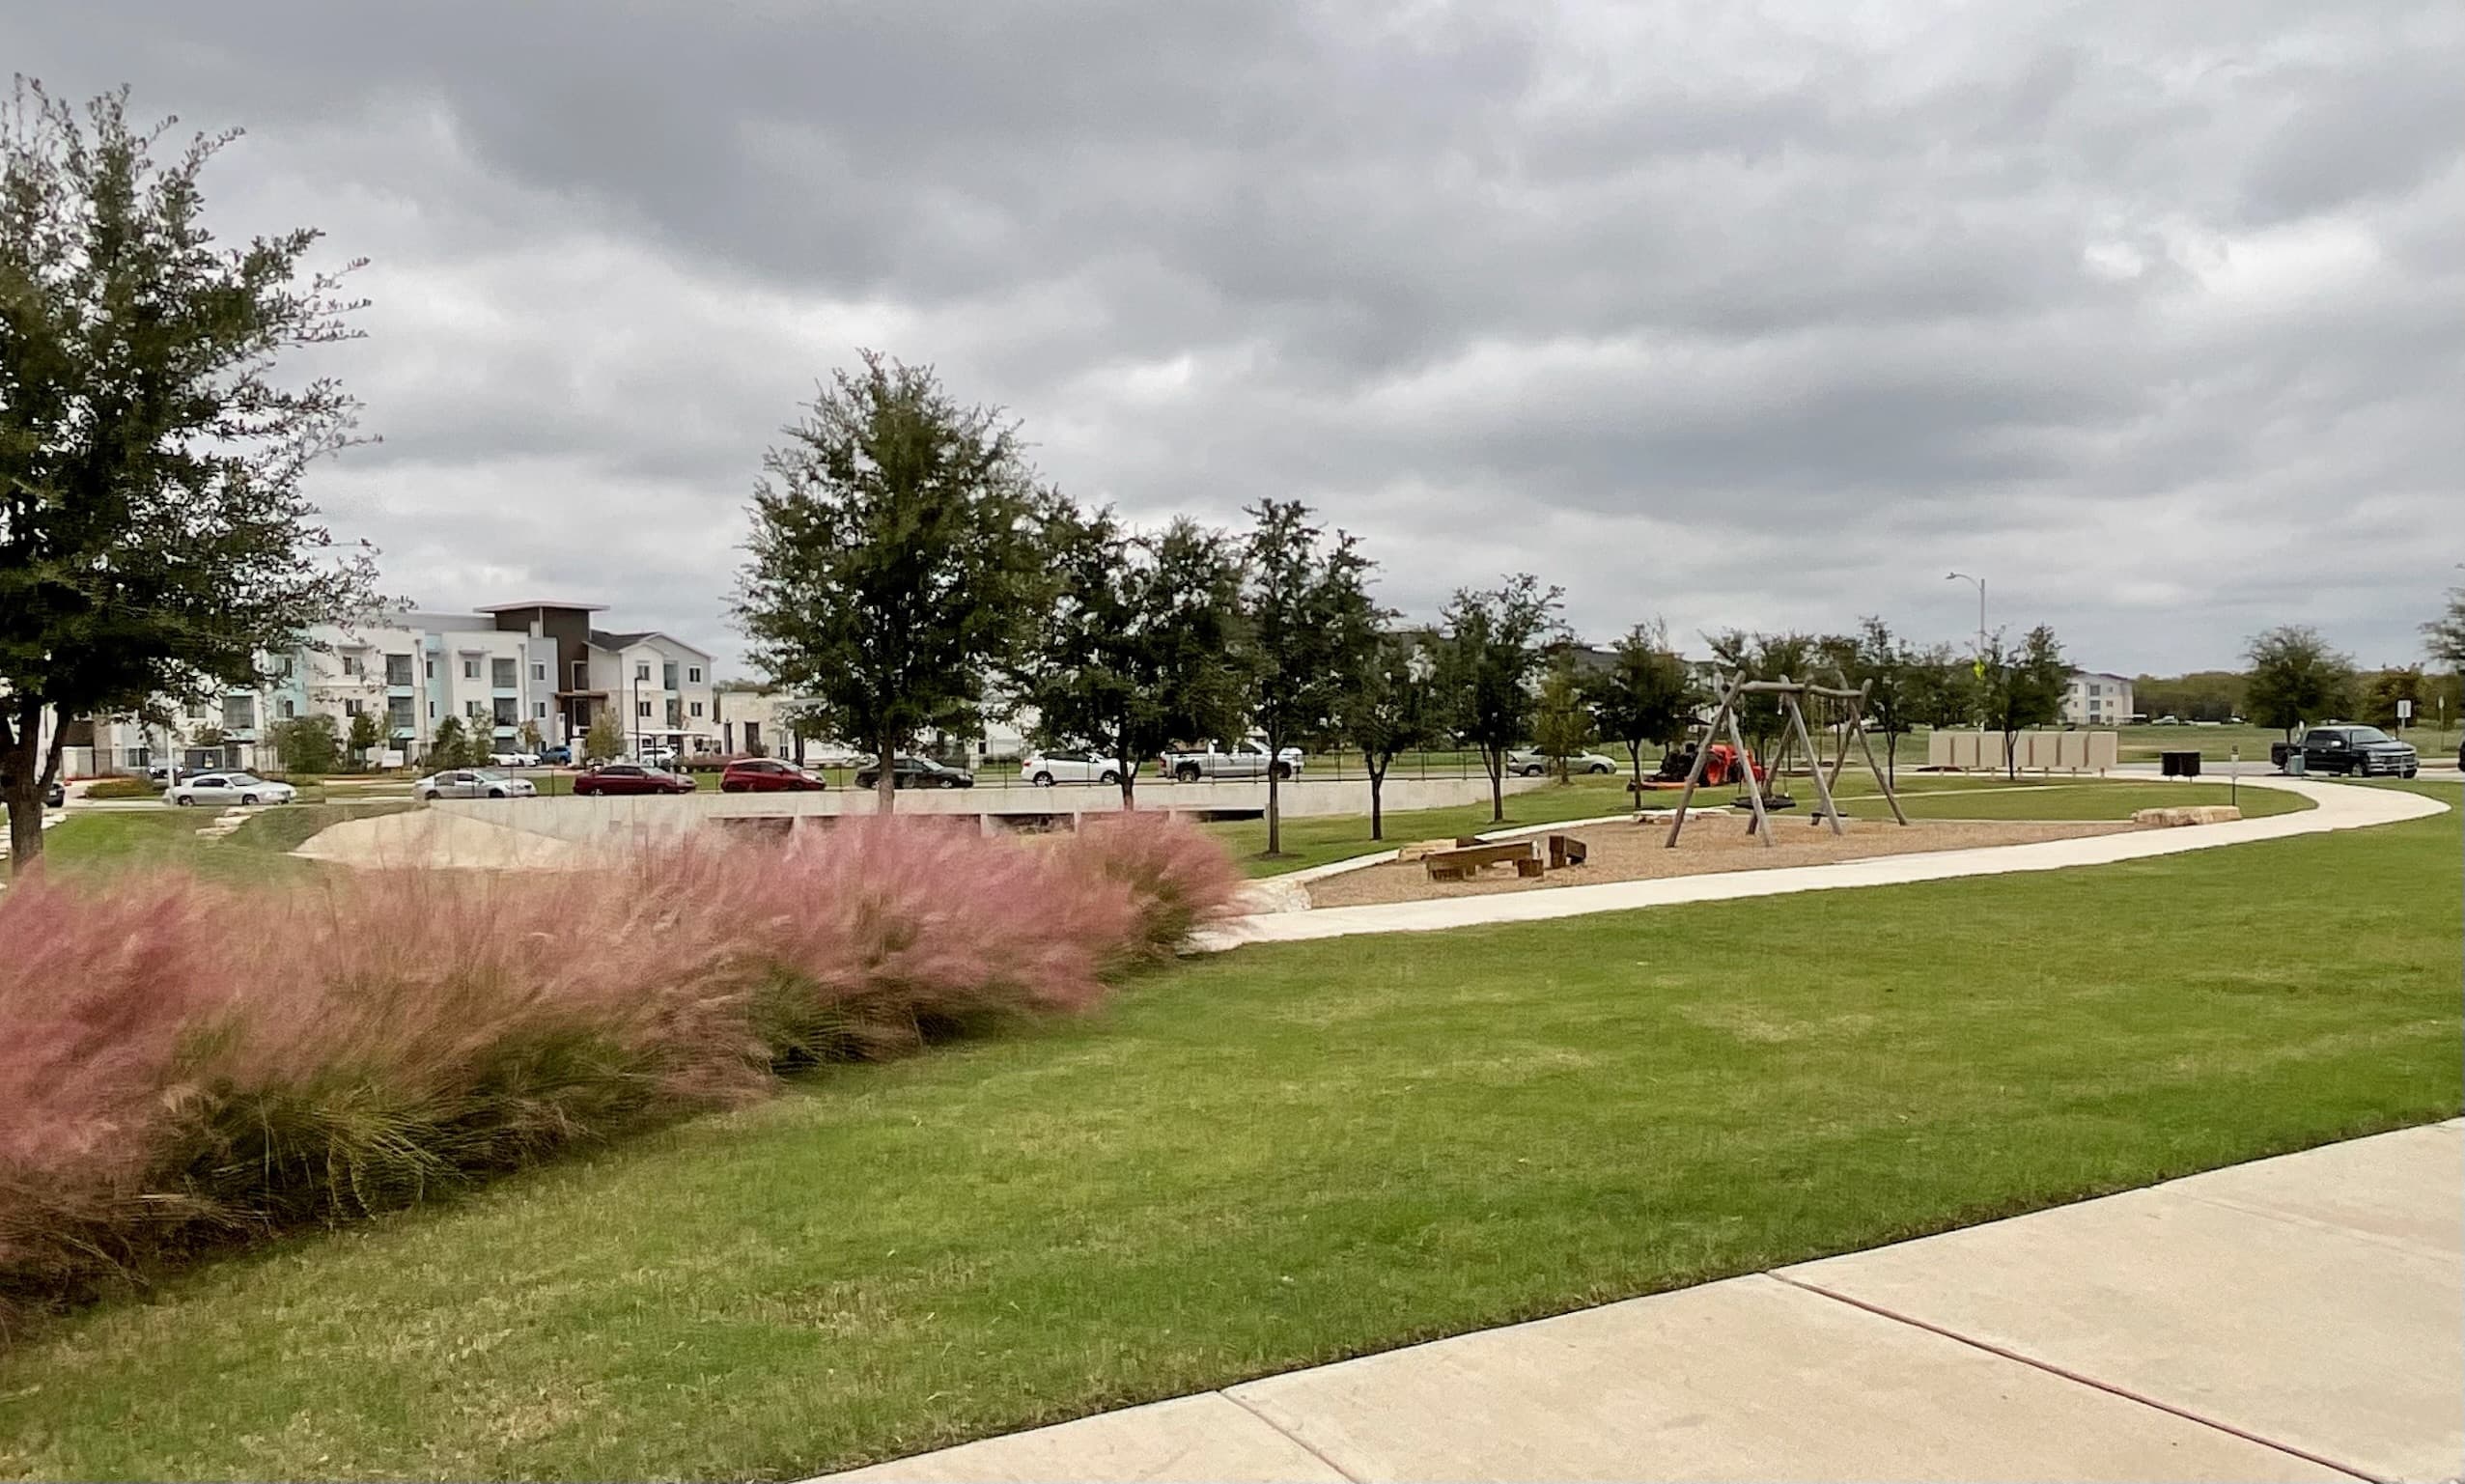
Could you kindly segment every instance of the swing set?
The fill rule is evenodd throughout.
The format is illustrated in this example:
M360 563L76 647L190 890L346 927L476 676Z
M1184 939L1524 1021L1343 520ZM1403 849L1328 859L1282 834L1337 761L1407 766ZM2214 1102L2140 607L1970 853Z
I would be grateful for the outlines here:
M1748 696L1775 696L1785 724L1778 752L1765 770L1767 779L1779 779L1796 747L1804 747L1820 806L1810 824L1829 825L1835 837L1844 833L1832 787L1837 783L1851 738L1858 742L1873 776L1897 824L1905 826L1909 823L1874 752L1863 720L1871 681L1854 689L1791 681L1784 675L1774 681L1749 681L1743 672L1729 679L1709 727L1706 745L1700 746L1672 817L1664 848L1675 849L1714 743L1724 730L1737 757L1751 757L1738 717L1740 703ZM1827 778L1823 759L1807 727L1802 703L1808 697L1846 705L1841 742ZM1748 833L1760 836L1767 849L1775 845L1765 802L1766 782L1755 779L1751 766L1745 772L1745 795L1752 812Z

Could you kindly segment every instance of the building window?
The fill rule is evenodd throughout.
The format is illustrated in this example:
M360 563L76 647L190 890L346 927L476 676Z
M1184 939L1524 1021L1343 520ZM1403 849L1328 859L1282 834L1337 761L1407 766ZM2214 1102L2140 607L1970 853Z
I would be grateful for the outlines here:
M462 675L465 680L479 680L479 663L476 658L465 658L462 661Z
M294 660L289 658L283 658L277 664L277 677L286 681L293 679L295 673Z
M206 705L200 701L191 701L186 705L185 714L188 719L194 721L203 721L208 714Z
M286 697L279 701L279 714L284 719L295 719L295 705L291 698Z
M403 733L411 730L414 724L413 699L406 696L389 698L388 705L387 722L389 730Z
M588 686L587 668L587 660L576 660L572 662L571 688L577 691L586 690Z
M518 686L518 674L517 661L509 658L493 658L490 664L492 689L512 689Z
M427 703L427 718L433 722L436 716L436 703L433 700Z
M695 684L700 684L703 678L701 667L693 666L687 670L688 683Z
M341 658L341 674L347 678L359 678L363 673L362 661L356 657L346 655Z
M546 719L547 713L546 703L543 702L534 702L534 719Z
M407 655L389 655L385 656L386 677L388 686L408 686L412 684L411 665L411 657Z
M531 680L535 683L545 683L546 679L546 667L545 663L535 661L531 666Z
M507 696L493 698L492 722L499 727L513 727L518 722L518 698Z
M646 700L637 700L636 705L636 718L647 719L652 715L652 703Z
M678 664L673 661L665 661L661 667L661 682L663 690L675 690L678 686Z
M651 677L651 668L648 662L638 662L635 667L635 673L634 678L637 683L647 683Z
M362 702L356 699L346 699L344 703L345 716L355 716L361 714Z
M434 658L423 660L424 675L427 680L434 681L435 672Z
M482 719L487 714L483 705L478 699L468 699L465 703L465 716L469 719L475 720Z
M690 704L690 714L696 718L703 717L705 709L704 703L700 701L695 701Z
M252 730L257 722L253 696L226 696L222 705L223 726L226 730Z

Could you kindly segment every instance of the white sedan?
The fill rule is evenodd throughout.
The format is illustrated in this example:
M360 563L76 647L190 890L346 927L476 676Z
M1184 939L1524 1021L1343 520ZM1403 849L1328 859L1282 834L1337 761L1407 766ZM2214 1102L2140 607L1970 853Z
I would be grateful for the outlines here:
M538 768L541 764L541 758L535 753L520 751L491 753L489 760L492 766L499 768Z
M179 807L210 804L249 806L294 802L296 791L288 784L261 779L245 771L204 771L182 778L169 789L168 799Z
M1021 762L1022 778L1037 786L1050 786L1062 783L1097 783L1115 785L1119 783L1122 770L1115 759L1083 751L1066 750L1047 751L1039 749L1028 753Z
M493 769L461 769L444 770L418 780L414 786L414 794L421 801L439 798L527 798L536 796L536 786L529 780L511 776Z

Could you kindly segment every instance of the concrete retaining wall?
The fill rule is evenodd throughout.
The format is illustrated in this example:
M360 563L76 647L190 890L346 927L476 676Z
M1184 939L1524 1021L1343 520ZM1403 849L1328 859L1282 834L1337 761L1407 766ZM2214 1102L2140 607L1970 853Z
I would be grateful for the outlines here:
M2014 739L2013 762L2021 771L2105 771L2118 765L2118 734L2110 731L2023 732ZM2003 739L2000 733L1938 730L1928 735L1927 767L1997 771L2004 768Z
M666 796L438 800L428 806L467 818L576 841L658 837L731 820L826 818L875 813L877 798L871 791L832 790L826 792ZM1116 812L1121 804L1117 789L1100 786L902 791L896 813L973 818L988 826L997 820L1037 820ZM1266 783L1141 784L1135 793L1140 809L1213 815L1264 813ZM1279 806L1286 819L1367 814L1370 802L1366 779L1303 780L1282 784ZM1389 778L1382 794L1386 812L1460 806L1488 800L1488 780L1473 778ZM1503 783L1506 794L1519 794L1549 786L1546 779L1509 778Z

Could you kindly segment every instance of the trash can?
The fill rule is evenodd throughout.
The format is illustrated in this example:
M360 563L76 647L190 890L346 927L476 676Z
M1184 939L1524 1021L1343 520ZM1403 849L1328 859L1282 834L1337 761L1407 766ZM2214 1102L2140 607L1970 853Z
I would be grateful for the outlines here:
M2199 775L2201 759L2199 750L2168 750L2161 752L2161 774L2170 777L2196 777Z

